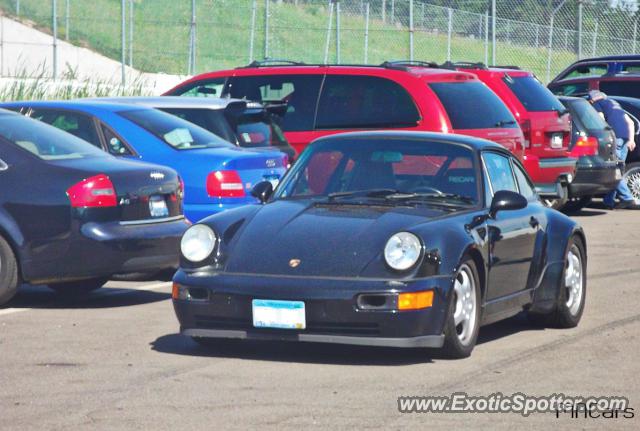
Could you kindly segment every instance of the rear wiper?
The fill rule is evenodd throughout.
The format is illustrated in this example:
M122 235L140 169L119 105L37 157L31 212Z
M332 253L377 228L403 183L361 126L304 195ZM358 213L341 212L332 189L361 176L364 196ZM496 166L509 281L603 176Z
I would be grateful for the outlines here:
M569 110L567 109L561 109L555 108L551 110L554 111L557 113L558 117L561 117L567 114L569 114Z
M516 121L512 120L499 120L495 125L495 127L501 128L507 126L516 124Z

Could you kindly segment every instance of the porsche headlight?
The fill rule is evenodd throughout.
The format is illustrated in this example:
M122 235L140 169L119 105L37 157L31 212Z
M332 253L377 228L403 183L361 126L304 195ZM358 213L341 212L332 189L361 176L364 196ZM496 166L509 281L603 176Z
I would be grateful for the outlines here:
M386 244L384 251L384 256L387 264L392 268L399 271L408 269L415 265L420 257L422 246L418 237L412 233L406 232L399 232L391 237Z
M181 253L186 259L192 262L200 262L206 259L213 252L217 239L213 230L205 224L197 224L190 227L184 234L181 240Z

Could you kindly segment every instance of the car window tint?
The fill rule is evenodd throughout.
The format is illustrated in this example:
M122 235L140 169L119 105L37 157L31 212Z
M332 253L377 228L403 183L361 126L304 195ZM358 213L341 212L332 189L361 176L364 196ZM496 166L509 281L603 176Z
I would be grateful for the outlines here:
M235 134L224 115L224 110L201 109L195 108L161 108L161 110L195 124L211 132L227 141L235 144L237 141Z
M511 165L508 157L496 153L488 152L483 154L483 158L492 188L494 194L498 191L505 190L517 192L518 191L511 167Z
M107 150L112 154L117 156L130 155L133 153L130 150L120 137L115 134L111 129L102 124L102 130L107 146Z
M210 79L197 82L187 86L176 89L171 95L176 95L198 97L219 97L222 93L226 78L216 78L214 79Z
M577 83L555 86L553 87L552 92L557 95L571 96L588 94L587 93L589 89L587 81L582 83Z
M539 80L532 76L519 76L513 77L506 74L503 80L520 101L527 111L539 112L556 110L563 111L564 107L556 97Z
M99 148L102 148L94 123L91 117L83 114L62 110L32 109L30 117L44 122L86 141Z
M453 129L481 129L501 127L508 128L518 128L514 117L497 95L481 82L474 81L472 82L457 82L435 83L430 84L431 89L436 93L448 115ZM482 109L469 109L469 106L482 107Z
M572 116L577 118L586 129L593 131L600 130L604 130L607 126L606 122L603 119L588 101L584 100L575 100L569 103L572 111Z
M103 158L111 156L85 141L61 130L39 121L20 116L6 115L0 115L0 135L8 141L43 160L52 161L59 160L91 158L96 157Z
M412 98L402 86L388 79L378 77L364 76L327 75L319 102L316 129L344 129L352 128L356 129L377 128L408 127L415 126L420 119L418 111Z
M524 171L517 163L513 163L513 167L519 190L520 194L529 200L530 200L536 197L536 193L534 187Z
M299 131L312 130L315 116L316 105L322 79L322 75L272 75L268 76L241 76L229 78L222 96L266 103L286 103L288 107L281 124L283 131Z
M635 98L640 98L640 80L636 81L628 80L622 80L618 81L601 81L599 85L599 90L609 95L614 95L630 97Z
M602 64L579 65L577 66L562 77L562 79L566 79L586 77L596 77L605 75L607 73L608 67L606 63L600 63Z
M210 132L194 124L172 115L155 109L136 109L128 111L121 111L117 114L146 130L176 150L188 150L208 148L233 147L233 145Z
M623 63L621 68L623 73L634 74L640 74L640 63Z
M294 189L294 194L299 196L323 194L327 190L332 174L334 174L344 157L343 153L335 151L329 151L325 152L316 152L309 158L304 169L299 174L300 177ZM346 171L343 165L338 181L343 182L347 180L350 170Z

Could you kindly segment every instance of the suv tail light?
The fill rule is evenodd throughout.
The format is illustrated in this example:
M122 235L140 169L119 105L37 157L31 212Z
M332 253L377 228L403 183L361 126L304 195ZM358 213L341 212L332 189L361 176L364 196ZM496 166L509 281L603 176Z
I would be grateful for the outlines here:
M206 185L207 192L210 197L244 197L245 193L242 181L237 171L233 170L221 170L219 171L213 172L208 175Z
M117 206L116 192L112 182L106 174L101 174L85 179L69 188L67 192L72 207L76 208L93 207L110 207Z
M597 138L593 137L585 136L581 136L576 142L575 147L571 150L570 154L577 157L582 156L593 156L598 154L598 142Z
M529 120L525 120L520 123L520 126L524 136L524 147L526 148L530 148L531 144L531 124Z

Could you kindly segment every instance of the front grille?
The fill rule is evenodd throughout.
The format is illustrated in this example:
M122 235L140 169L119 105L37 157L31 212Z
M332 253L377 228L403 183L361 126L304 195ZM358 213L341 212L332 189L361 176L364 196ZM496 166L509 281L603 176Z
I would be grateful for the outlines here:
M325 334L353 336L376 336L380 334L380 329L378 323L360 322L307 322L307 328L301 331L291 330L279 330L288 333L296 333ZM252 322L244 318L220 317L196 315L195 320L196 326L203 329L238 330L269 331L274 331L274 329L264 328L254 328Z

